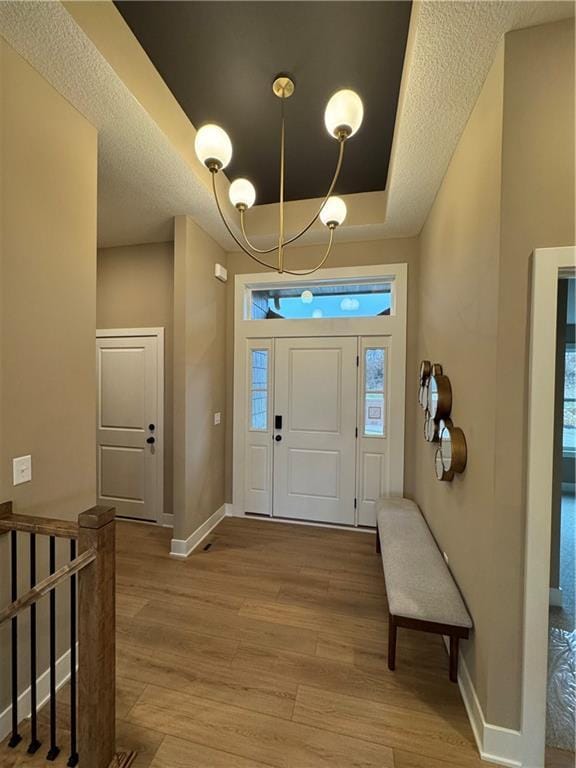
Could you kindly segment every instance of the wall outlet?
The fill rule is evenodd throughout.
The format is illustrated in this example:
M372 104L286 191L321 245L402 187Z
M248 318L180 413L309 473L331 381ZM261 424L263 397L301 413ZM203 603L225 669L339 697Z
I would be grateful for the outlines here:
M215 414L214 412L214 425L219 425L221 422L221 414L220 412L216 412Z
M31 455L13 458L13 485L17 485L28 482L32 480L32 462Z

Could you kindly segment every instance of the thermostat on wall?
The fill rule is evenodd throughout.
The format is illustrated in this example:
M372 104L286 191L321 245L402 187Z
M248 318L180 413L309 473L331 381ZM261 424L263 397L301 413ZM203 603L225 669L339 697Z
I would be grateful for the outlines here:
M223 282L227 282L227 269L223 266L217 263L215 266L215 277Z

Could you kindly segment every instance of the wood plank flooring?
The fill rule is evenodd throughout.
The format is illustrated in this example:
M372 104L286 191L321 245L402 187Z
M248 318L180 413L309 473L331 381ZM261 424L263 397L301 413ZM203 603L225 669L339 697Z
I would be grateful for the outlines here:
M118 671L123 711L118 714L125 729L123 747L136 749L149 732L163 736L159 742L148 737L138 765L156 768L242 768L266 766L294 768L477 768L481 764L457 687L448 682L446 654L439 638L401 631L397 673L389 673L386 664L387 636L386 601L379 557L375 553L373 535L249 520L225 519L210 538L211 548L197 552L184 562L167 557L169 533L147 526L120 524L118 540Z
M226 518L207 541L212 545L183 561L168 557L170 531L146 525L119 523L117 553L118 673L118 748L138 750L134 768L477 768L481 763L457 686L448 681L446 653L439 637L400 630L396 673L389 672L386 663L387 639L386 601L380 559L375 553L373 534ZM46 764L23 755L8 763L1 752L0 766L65 765L65 759ZM64 734L70 720L65 690L60 698L59 725Z

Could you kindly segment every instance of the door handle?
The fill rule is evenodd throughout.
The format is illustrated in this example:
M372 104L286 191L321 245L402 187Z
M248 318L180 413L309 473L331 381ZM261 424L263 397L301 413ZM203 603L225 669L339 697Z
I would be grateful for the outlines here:
M147 438L146 443L151 445L155 443L155 438L152 436Z
M278 433L275 437L275 439L278 443L279 442L282 440L282 436L279 434Z

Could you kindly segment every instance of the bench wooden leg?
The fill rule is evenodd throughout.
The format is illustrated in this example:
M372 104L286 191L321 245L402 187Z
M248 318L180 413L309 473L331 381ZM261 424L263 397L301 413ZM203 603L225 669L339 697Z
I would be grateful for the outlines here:
M394 671L396 662L396 649L397 631L397 627L394 616L389 615L389 628L388 651L388 666L389 670Z
M456 684L458 680L458 667L459 645L459 638L456 636L450 636L450 680Z

